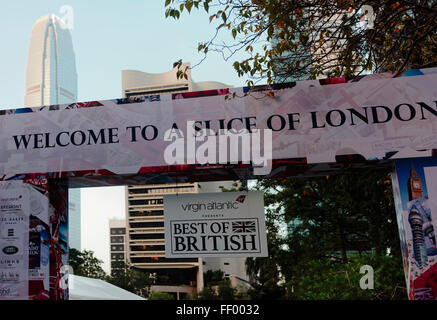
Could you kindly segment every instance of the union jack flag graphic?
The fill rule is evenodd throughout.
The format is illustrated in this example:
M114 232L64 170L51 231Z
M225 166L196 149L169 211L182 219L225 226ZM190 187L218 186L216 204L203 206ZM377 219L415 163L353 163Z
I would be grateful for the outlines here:
M232 231L235 233L252 233L256 232L256 225L255 221L239 221L235 222L232 222Z

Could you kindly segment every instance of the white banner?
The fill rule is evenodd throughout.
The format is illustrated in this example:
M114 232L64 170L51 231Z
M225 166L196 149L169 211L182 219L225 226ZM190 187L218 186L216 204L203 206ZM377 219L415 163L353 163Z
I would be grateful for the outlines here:
M195 257L268 257L265 222L263 191L251 191L249 192L229 192L196 194L164 195L165 244L166 258Z
M399 152L395 157L431 156L431 149L437 149L437 75L435 68L420 71L422 75L396 78L384 78L377 75L367 76L356 82L323 85L318 81L300 81L292 87L274 91L274 97L266 96L266 91L252 92L243 98L225 99L224 95L207 96L179 99L169 94L152 99L141 97L136 100L120 99L56 106L0 111L0 176L40 172L68 172L105 169L116 174L136 174L144 167L190 164L222 164L245 160L255 162L257 155L266 153L265 141L272 140L268 145L273 159L306 158L308 163L335 162L335 155L361 154L365 159L384 159L388 153ZM230 148L216 139L222 130L254 132L258 129L256 138L240 143L251 147L246 153L242 146L228 154L222 154ZM230 96L234 92L242 96L242 87L227 91ZM195 138L202 130L208 132L207 137ZM235 153L236 159L230 158Z

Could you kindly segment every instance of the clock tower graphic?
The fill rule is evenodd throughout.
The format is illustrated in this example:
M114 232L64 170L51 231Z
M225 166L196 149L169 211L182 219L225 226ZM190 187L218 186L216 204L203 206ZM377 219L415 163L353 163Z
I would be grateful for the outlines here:
M410 171L410 176L408 180L408 189L409 201L420 198L423 196L423 186L422 182L413 166Z
M413 243L414 257L418 266L421 266L426 263L428 259L428 255L437 255L437 250L436 239L430 211L426 204L427 197L424 197L423 187L423 183L413 166L411 166L410 175L407 182L409 202L412 202L411 207L409 210L408 219L411 229Z

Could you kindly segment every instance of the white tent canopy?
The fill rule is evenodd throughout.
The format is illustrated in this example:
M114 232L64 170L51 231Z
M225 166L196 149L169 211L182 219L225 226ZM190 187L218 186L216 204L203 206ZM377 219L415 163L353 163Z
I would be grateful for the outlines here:
M69 299L72 300L146 300L143 298L135 294L104 281L99 279L95 279L74 275L69 275Z

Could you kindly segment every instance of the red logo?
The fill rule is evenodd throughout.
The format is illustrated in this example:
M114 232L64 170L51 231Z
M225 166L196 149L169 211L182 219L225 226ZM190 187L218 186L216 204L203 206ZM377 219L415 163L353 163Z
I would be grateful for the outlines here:
M246 196L247 195L241 195L237 197L236 201L242 203L244 203Z

